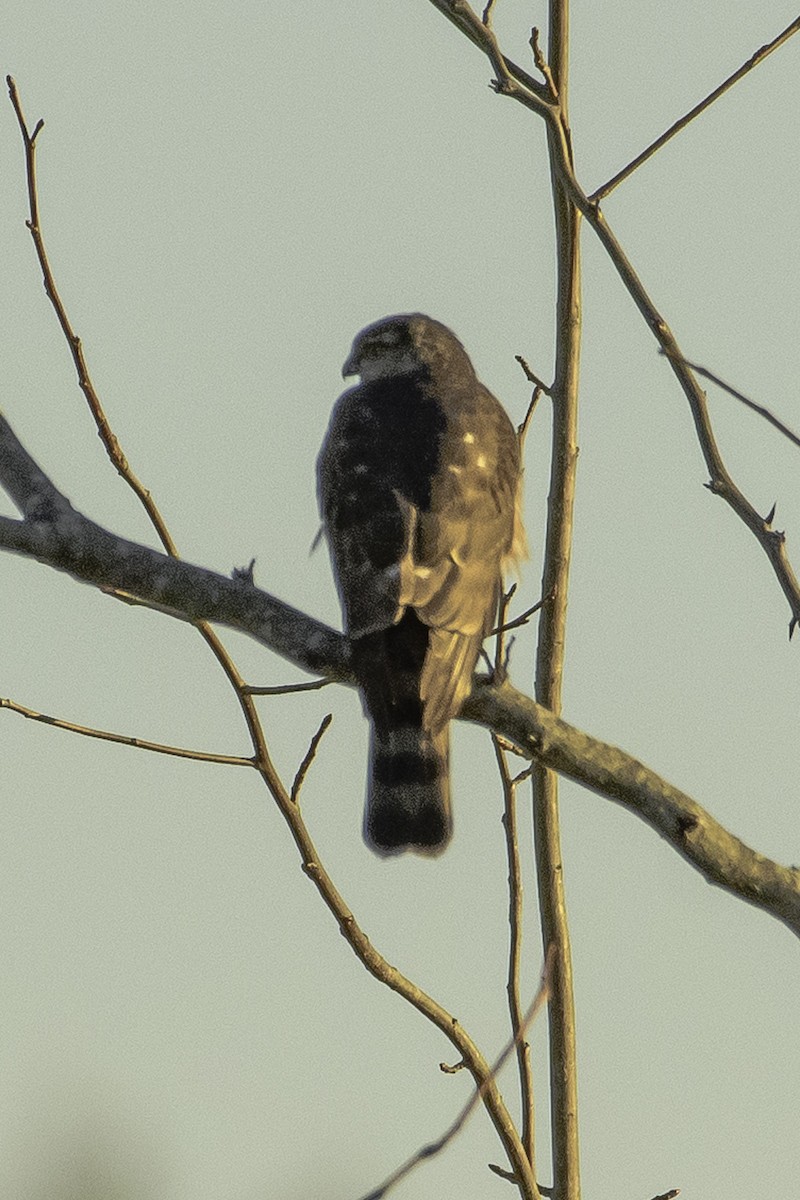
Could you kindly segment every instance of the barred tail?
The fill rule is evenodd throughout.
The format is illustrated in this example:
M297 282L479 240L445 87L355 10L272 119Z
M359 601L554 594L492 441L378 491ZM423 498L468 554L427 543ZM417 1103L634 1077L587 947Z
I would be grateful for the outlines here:
M449 733L447 727L432 737L416 725L405 724L390 728L378 728L372 724L370 741L370 758L364 826L364 839L378 853L385 856L409 850L434 857L443 851L450 840L452 829L450 806L448 757Z

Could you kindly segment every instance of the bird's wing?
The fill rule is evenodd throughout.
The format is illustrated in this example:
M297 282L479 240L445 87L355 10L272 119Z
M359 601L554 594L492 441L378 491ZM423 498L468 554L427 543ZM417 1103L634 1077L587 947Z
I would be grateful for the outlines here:
M497 401L481 387L477 406L461 408L447 430L429 511L418 512L409 552L413 564L404 571L399 602L412 607L431 632L422 681L426 725L435 732L457 712L468 693L482 642L494 624L501 585L503 564L525 547L518 515L519 450L515 430Z

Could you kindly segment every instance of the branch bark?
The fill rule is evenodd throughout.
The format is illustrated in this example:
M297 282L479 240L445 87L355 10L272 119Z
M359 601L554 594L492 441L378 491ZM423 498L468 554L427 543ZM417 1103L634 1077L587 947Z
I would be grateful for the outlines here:
M548 72L557 104L557 120L548 121L547 135L553 197L557 258L556 343L555 379L551 390L552 410L551 470L541 594L550 597L541 612L537 649L535 691L537 701L558 716L561 705L578 449L577 442L581 315L580 216L556 169L563 154L571 158L568 101L569 0L551 0L549 10ZM533 818L542 942L551 960L552 975L548 998L551 1130L554 1200L580 1200L576 1031L571 948L561 847L557 773L539 759L532 769Z
M25 519L0 518L0 548L35 559L88 585L126 592L184 621L210 620L241 631L305 671L353 686L348 642L344 635L241 579L231 579L115 535L77 512L20 444L6 420L0 416L0 482L26 515ZM800 870L780 865L752 850L719 824L697 802L630 755L574 727L511 686L478 679L460 717L489 728L517 746L521 753L631 810L672 845L709 881L776 917L800 937Z

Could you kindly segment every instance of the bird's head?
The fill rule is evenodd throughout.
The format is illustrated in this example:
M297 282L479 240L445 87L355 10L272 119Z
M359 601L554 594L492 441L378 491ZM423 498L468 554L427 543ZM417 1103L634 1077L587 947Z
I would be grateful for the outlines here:
M438 321L419 313L388 316L363 329L354 340L350 354L342 369L343 377L360 375L363 383L386 377L421 373L434 374L451 366L457 361L462 368L465 363L471 368L466 351L452 332Z

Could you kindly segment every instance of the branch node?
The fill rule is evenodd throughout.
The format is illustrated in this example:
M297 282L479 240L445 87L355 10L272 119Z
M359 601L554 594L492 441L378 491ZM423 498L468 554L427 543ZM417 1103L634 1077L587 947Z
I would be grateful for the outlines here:
M544 79L550 97L554 102L558 102L558 91L548 63L539 43L539 31L538 27L533 27L529 41L533 55L535 65Z
M256 560L254 556L245 567L234 567L231 573L231 578L238 581L254 586L254 568Z
M488 1163L487 1165L490 1171L511 1184L519 1185L519 1181L515 1173L508 1170L494 1163Z
M551 395L551 388L546 385L533 371L525 358L521 355L515 355L515 359L521 367L529 383L534 384L536 388L548 395Z

